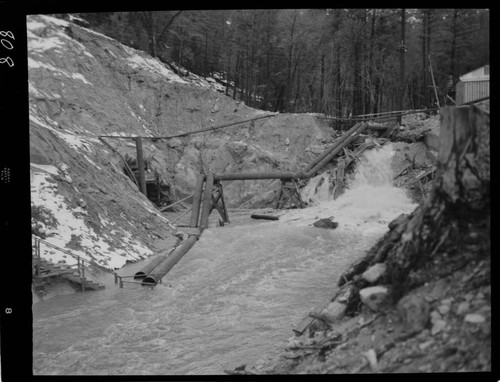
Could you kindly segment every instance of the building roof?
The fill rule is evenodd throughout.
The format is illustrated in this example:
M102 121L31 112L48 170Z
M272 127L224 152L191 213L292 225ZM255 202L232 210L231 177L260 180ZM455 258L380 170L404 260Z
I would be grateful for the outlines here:
M481 67L463 75L459 77L461 81L465 82L472 81L489 81L490 77L490 67L489 65L485 65Z

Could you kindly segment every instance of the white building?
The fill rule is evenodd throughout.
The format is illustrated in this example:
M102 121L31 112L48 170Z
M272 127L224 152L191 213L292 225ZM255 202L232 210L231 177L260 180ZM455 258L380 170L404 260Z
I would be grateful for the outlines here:
M459 81L456 85L456 104L459 105L490 96L490 66L486 65L481 67L459 77Z

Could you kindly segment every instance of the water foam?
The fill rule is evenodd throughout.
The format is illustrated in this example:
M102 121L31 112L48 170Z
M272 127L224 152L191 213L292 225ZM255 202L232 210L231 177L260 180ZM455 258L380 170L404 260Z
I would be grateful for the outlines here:
M284 224L289 224L301 226L310 225L319 219L333 217L333 220L339 223L339 229L348 228L361 229L365 232L378 232L382 233L387 230L387 224L401 213L410 213L416 206L402 189L393 186L393 174L391 163L394 153L391 145L386 145L376 149L368 151L360 158L354 178L349 182L348 189L334 201L331 193L325 196L324 192L327 182L320 184L317 180L323 180L326 174L313 178L312 183L320 186L314 197L310 195L311 190L307 191L309 195L309 201L316 204L305 209L287 211L279 220Z

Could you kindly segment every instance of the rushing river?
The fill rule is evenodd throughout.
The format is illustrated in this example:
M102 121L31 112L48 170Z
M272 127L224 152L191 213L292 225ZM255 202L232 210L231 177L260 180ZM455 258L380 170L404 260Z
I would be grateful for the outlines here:
M368 152L349 190L335 201L325 196L316 206L301 210L291 210L281 215L280 220L257 222L240 218L240 223L208 228L195 245L163 279L163 283L152 289L128 283L122 290L111 283L102 291L59 296L33 304L33 371L35 375L53 374L68 375L119 375L222 374L224 369L231 369L242 364L252 365L266 360L281 351L292 334L292 329L311 309L335 292L338 278L350 264L364 254L387 229L387 223L401 213L413 211L414 206L401 190L392 187L392 175L390 171L391 147ZM332 217L340 226L333 231L310 226L317 218Z

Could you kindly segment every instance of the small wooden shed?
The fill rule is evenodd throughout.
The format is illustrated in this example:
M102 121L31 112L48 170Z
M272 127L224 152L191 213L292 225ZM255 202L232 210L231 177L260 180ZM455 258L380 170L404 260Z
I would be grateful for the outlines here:
M459 77L459 80L456 85L456 104L458 105L490 96L490 65L486 65L481 67Z

